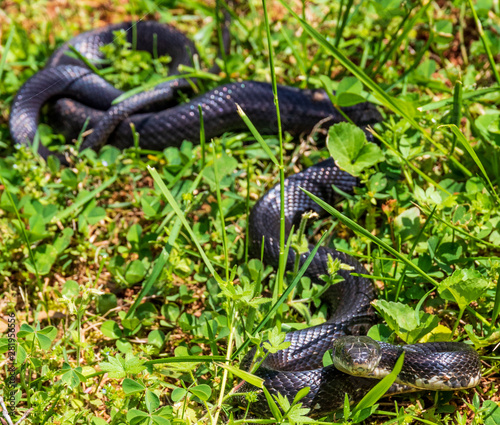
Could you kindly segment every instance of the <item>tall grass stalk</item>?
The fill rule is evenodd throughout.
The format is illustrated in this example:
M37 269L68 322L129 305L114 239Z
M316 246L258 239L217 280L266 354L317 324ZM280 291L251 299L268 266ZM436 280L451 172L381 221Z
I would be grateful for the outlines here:
M451 117L451 123L458 127L460 126L462 107L463 102L462 99L462 89L463 85L461 81L457 81L455 84L453 96L453 107ZM453 136L451 149L450 150L450 155L454 154L455 145L456 147L457 136L454 134Z
M225 390L226 385L228 377L229 369L225 368L224 369L217 406L213 422L215 424L217 424L220 412L221 412L224 398ZM236 311L233 316L231 321L230 332L228 343L228 346L225 358L228 363L231 361L232 355L233 343L236 327L234 324L237 320L238 312Z
M205 129L204 122L202 105L200 104L199 103L198 107L200 123L200 142L202 155L201 162L201 169L203 169L205 165L206 161L206 142Z
M3 72L5 67L6 61L6 59L12 43L15 31L15 26L13 25L10 30L9 33L5 46L3 49L2 56L0 59L0 81L2 80Z
M277 285L273 294L273 301L276 302L280 294L283 294L286 262L285 241L285 189L284 182L285 178L284 171L284 157L283 138L277 86L272 43L266 0L262 0L262 5L264 14L267 37L270 69L273 90L274 102L276 109L279 145L279 166L280 188L280 241L279 264L277 279Z
M460 129L454 124L440 126L443 127L449 127L452 132L455 135L472 158L486 180L495 199L500 206L500 199L486 171L481 161L475 152L469 141L465 137L460 130Z
M486 34L485 34L480 20L479 19L472 0L468 0L468 3L478 30L479 35L482 43L487 55L493 74L498 85L500 85L500 75L496 63L489 46L489 41Z
M347 22L349 18L351 8L353 4L353 0L348 0L344 11L343 8L343 1L341 1L339 11L339 15L337 20L337 24L335 38L335 47L339 47L341 39L342 41L343 32L346 26ZM302 17L305 19L305 16Z
M164 183L161 177L155 168L148 166L147 168L153 179L168 202L179 218L197 248L200 255L209 271L219 284L223 284L224 282L216 271L200 244L196 235L192 229L180 207L170 191Z
M216 144L217 143L213 142L213 165L215 182L216 190L216 195L219 214L222 235L222 239L224 255L224 261L226 277L226 280L229 284L229 255L228 250L227 235L225 227L225 221L224 214L222 206L222 201L220 185L219 177L218 173L217 160Z

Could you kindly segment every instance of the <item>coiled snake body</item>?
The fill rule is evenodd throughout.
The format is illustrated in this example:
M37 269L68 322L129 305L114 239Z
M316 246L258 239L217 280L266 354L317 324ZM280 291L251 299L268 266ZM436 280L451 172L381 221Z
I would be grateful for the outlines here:
M260 132L273 133L278 131L271 84L252 81L225 84L181 105L172 105L176 92L188 88L187 81L181 77L112 106L111 102L122 93L86 67L84 63L67 55L69 48L66 43L51 56L46 68L29 79L16 95L11 109L10 126L12 137L16 143L31 144L36 134L41 107L51 100L51 123L70 138L77 136L88 117L93 133L84 140L82 147L98 149L106 142L122 148L134 145L130 124L140 133L140 146L146 149L162 149L168 146L179 146L183 140L197 141L199 137L199 104L202 108L206 135L209 139L231 130L245 130L246 126L237 113L236 104L240 105ZM256 373L265 379L265 384L271 393L281 393L292 399L300 388L307 386L312 389L302 401L303 405L312 409L312 415L320 416L341 407L347 392L352 403L359 400L377 383L375 379L349 375L332 366L322 368L323 355L337 339L346 335L363 335L375 321L375 315L370 303L375 297L373 285L367 278L352 276L348 271L340 270L344 281L330 288L324 296L334 312L325 324L286 334L291 347L268 356ZM476 385L481 375L478 355L464 343L438 343L406 346L405 367L400 375L401 384L393 386L392 393L401 390L403 384L421 388L442 389L466 388ZM175 74L180 64L191 65L196 50L192 42L170 26L145 21L134 24L133 32L129 23L113 25L79 35L69 42L88 60L97 64L103 57L99 47L112 41L114 31L125 28L129 42L134 42L138 50L156 51L159 56L167 54L172 57L171 70ZM331 158L285 180L285 211L287 232L299 221L302 213L309 210L323 211L298 188L303 188L330 203L335 202L337 195L332 188L333 184L344 192L351 192L357 183L355 178L339 169ZM283 129L293 134L310 132L319 121L339 122L344 120L332 105L322 90L303 90L280 86L278 92ZM252 244L258 251L264 236L265 261L277 265L279 250L279 236L280 206L279 187L275 187L260 199L253 209L249 221L249 230ZM366 273L365 269L353 258L332 249L321 247L306 273L315 283L326 272L326 259L330 255L353 267L355 272ZM380 115L372 105L366 103L343 109L357 125L363 127L380 121ZM377 354L382 360L377 371L384 367L390 370L402 348L379 343ZM359 353L366 340L362 339L338 344L339 349L354 347L353 353ZM40 143L39 153L46 158L51 152ZM287 259L290 266L295 262L292 251ZM265 410L265 402L257 402L257 409Z

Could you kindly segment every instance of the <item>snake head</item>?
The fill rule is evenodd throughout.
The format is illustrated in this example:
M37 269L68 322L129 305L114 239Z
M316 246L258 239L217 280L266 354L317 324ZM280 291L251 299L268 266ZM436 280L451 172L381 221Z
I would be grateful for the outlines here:
M336 368L343 372L357 376L369 376L374 374L374 371L378 365L381 358L381 349L379 344L374 340L366 336L345 336L336 339L333 343L333 362Z

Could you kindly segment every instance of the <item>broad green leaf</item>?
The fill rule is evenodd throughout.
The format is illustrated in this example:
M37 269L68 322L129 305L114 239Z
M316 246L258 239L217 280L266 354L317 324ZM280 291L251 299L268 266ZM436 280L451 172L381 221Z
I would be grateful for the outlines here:
M234 158L223 152L222 156L216 159L216 163L218 179L219 183L222 182L223 178L228 175L232 174L236 169L238 165L238 161ZM210 183L212 189L215 190L215 185L216 181L214 171L214 167L206 167L203 171L203 175L206 180Z
M94 416L92 418L92 424L95 425L106 425L108 424L104 419ZM48 157L51 158L53 158L53 156Z
M26 267L30 272L35 274L37 273L42 276L48 274L57 258L58 252L56 248L52 245L48 244L43 245L38 247L33 251L34 255L34 264L30 257L25 262Z
M128 232L126 237L129 242L133 244L139 244L142 232L142 227L138 224L134 224L136 225L131 226Z
M171 421L167 419L157 415L152 415L151 417L155 424L160 425L170 425L171 423Z
M452 337L452 330L447 327L442 325L438 325L437 327L431 330L428 334L418 340L422 343L431 342L450 341Z
M160 401L157 395L153 392L149 390L146 390L145 400L146 406L150 414L154 412L160 405Z
M384 300L374 300L373 305L382 316L390 328L394 330L399 337L409 344L414 343L438 325L439 321L438 317L426 313L420 312L418 319L414 309L407 305L401 303L391 302Z
M333 359L332 355L331 350L327 350L324 354L322 359L322 363L323 367L325 367L333 365Z
M76 388L80 383L85 381L85 377L83 376L81 367L77 367L73 369L68 363L64 362L61 371L66 371L61 377L62 382L63 382L72 389Z
M352 413L351 418L350 418L353 423L360 423L362 422L374 413L377 409L379 405L378 404L374 404L371 406L358 411Z
M391 336L392 332L388 326L384 324L376 324L370 328L367 334L367 336L368 336L377 341L386 342L388 342L390 336Z
M77 176L70 168L64 168L61 172L61 182L66 186L72 189L76 189L78 185L78 181Z
M153 345L159 349L162 348L162 347L165 342L165 334L160 330L152 330L148 335L148 344L149 344Z
M125 378L122 382L122 387L125 394L130 394L144 391L146 388L143 384L134 380L127 378Z
M210 398L211 394L211 389L208 385L204 384L203 384L196 386L189 389L190 392L199 398L204 401L206 401Z
M128 340L124 338L121 338L116 341L116 346L121 353L131 353L133 348L132 345Z
M183 388L176 388L172 391L171 398L174 403L176 403L184 398L187 393L187 390Z
M44 335L50 339L52 342L57 335L57 328L56 328L53 326L48 326L37 332L40 334Z
M450 276L439 283L438 290L443 299L456 302L461 310L463 310L473 301L478 300L481 295L487 290L491 283L483 277L479 272L473 269L461 269L455 271L452 276Z
M342 79L337 87L336 96L337 101L337 105L341 107L347 107L352 106L365 101L366 100L362 93L363 85L357 78L353 77L346 77Z
M101 207L96 207L91 210L90 210L86 216L87 222L91 225L97 224L97 223L106 218L106 211Z
M290 341L285 341L286 333L279 331L278 327L274 327L268 334L268 341L264 342L263 347L271 353L275 353L281 350L285 349L289 347L291 343Z
M497 403L492 400L484 400L482 408L483 411L484 425L500 425L500 407Z
M142 261L138 260L133 260L127 268L125 275L126 281L130 284L134 284L139 282L145 277L146 273L146 269Z
M74 233L73 229L69 228L65 228L59 236L58 236L53 245L56 250L58 254L60 254L70 245L71 241L71 239Z
M132 375L136 375L145 369L144 362L144 361L135 356L131 353L127 353L125 357L125 369L127 373Z
M23 323L20 328L20 331L18 332L18 336L22 337L26 334L35 332L35 329L29 325L25 323Z
M143 422L147 420L149 416L146 412L141 411L137 409L130 409L127 413L126 417L128 422L132 425L135 425Z
M109 338L117 339L121 337L123 333L119 326L116 322L112 320L109 320L104 322L101 326L101 331L103 335Z
M329 129L328 148L330 155L334 158L337 165L342 169L357 177L363 170L372 166L384 159L382 152L376 144L367 141L364 132L356 126L348 123L343 122L334 125Z
M344 77L339 83L337 87L337 92L336 94L347 92L358 94L361 94L363 87L362 83L355 77Z
M99 365L103 371L107 372L111 378L115 378L120 379L126 377L127 374L136 375L145 369L144 362L138 358L133 355L132 353L128 352L124 360L119 353L114 357L109 357L107 362L103 362L99 363Z
M412 207L405 210L394 219L394 226L403 241L416 237L420 229L420 209L416 207Z

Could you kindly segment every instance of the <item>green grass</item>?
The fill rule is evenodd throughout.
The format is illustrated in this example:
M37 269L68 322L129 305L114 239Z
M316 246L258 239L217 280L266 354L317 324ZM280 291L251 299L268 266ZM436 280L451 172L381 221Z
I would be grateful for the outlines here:
M183 70L196 80L199 93L228 80L253 79L306 88L337 87L336 104L361 96L379 105L385 121L374 128L374 138L381 148L379 160L366 166L353 161L362 185L332 210L333 217L311 225L306 234L361 259L380 289L376 306L381 321L369 334L398 343L450 339L470 341L482 356L484 379L476 389L458 392L422 392L379 400L376 392L358 406L345 407L336 420L382 424L424 423L429 424L500 423L499 375L500 309L500 208L498 197L500 174L500 94L497 69L492 68L500 59L498 4L489 0L418 4L349 1L309 3L267 2L268 24L260 1L250 1L231 10L232 51L219 62L224 72L217 76L205 73L215 61L219 44L213 6L197 1L159 3L146 0L131 2L78 2L69 7L56 0L6 1L0 19L0 146L5 150L0 161L1 192L0 199L0 308L3 314L15 313L18 326L16 409L14 422L29 410L25 424L229 423L277 423L275 418L247 418L236 396L238 379L246 375L237 368L249 345L268 339L279 347L285 331L324 322L327 308L318 300L323 289L297 273L275 270L248 256L247 214L255 200L282 178L329 156L321 135L297 141L285 134L262 137L251 132L226 134L216 140L153 152L135 147L123 153L108 145L99 152L85 151L71 167L62 167L56 160L42 161L29 149L13 146L7 124L10 103L20 86L43 65L54 49L73 35L105 23L149 17L170 22L194 39L200 51L199 66ZM151 75L148 70L162 68L166 61L140 57L139 62L107 71L117 83L129 89L147 61L148 86L166 75ZM270 400L272 413L282 422L306 421L298 397L291 405L283 400ZM42 126L39 142L59 139ZM0 390L7 399L9 389L3 379ZM120 49L110 49L112 54L126 56Z

